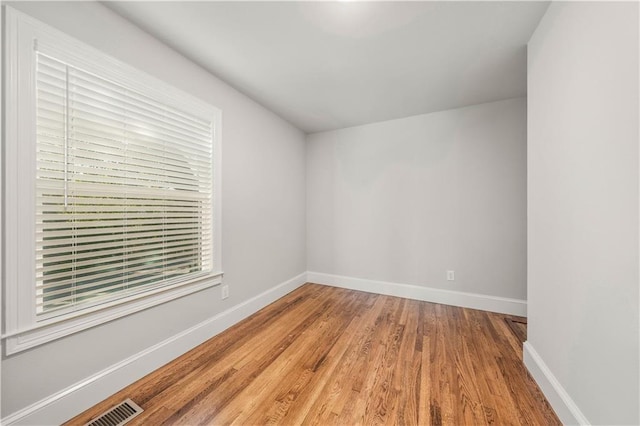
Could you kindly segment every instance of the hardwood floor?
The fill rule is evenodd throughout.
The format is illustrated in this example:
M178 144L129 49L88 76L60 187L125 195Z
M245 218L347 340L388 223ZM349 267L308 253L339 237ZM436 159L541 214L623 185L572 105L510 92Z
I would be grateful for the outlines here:
M527 338L527 322L526 318L516 317L506 317L505 320L512 331L516 336L520 342L524 343Z
M280 424L296 425L305 424L389 424L416 425L439 424L462 425L497 424L557 425L561 424L522 363L522 344L509 328L505 315L311 284L306 284L278 301L74 418L67 424L84 424L128 396L146 410L129 424L185 424L230 424L247 425Z

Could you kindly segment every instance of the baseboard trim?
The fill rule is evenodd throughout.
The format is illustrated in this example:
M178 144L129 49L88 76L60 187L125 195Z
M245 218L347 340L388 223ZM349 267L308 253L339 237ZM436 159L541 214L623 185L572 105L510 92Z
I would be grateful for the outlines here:
M590 425L587 419L563 387L531 344L528 341L523 344L523 359L525 365L552 407L564 425Z
M309 282L380 294L388 295L443 304L476 309L513 315L522 316L527 316L526 301L522 300L440 289L413 285L357 278L314 272L307 272L307 278Z
M304 284L307 280L305 272L270 289L211 318L142 351L27 407L5 417L0 423L7 426L16 424L25 425L60 424L109 396L223 331Z

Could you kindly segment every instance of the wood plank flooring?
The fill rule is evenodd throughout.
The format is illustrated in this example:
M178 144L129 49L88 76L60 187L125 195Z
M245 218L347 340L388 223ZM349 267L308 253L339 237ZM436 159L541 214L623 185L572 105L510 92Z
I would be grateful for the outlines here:
M527 338L527 319L519 317L506 317L505 320L514 334L516 335L520 342L524 343Z
M561 424L522 363L522 346L505 321L505 315L311 284L307 284L74 418L68 424L83 424L129 396L145 410L130 425L170 425L230 424L245 425L282 424L324 424L478 425L485 424L508 425L557 425Z

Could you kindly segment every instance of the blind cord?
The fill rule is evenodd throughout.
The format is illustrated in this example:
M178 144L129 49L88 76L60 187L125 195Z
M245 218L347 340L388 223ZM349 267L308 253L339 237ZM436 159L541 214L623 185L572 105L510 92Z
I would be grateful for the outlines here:
M64 159L64 207L66 212L68 205L68 162L69 148L69 66L65 64L65 98L64 117L65 121L64 126L64 141L63 143Z

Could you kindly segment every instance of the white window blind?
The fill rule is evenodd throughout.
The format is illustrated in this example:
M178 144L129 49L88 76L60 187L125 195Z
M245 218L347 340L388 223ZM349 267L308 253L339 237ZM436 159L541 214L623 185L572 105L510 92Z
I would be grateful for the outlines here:
M155 100L140 93L41 53L36 53L36 249L35 260L36 282L35 303L37 316L44 319L94 306L153 289L174 285L209 274L213 271L212 176L213 152L212 147L213 123Z

